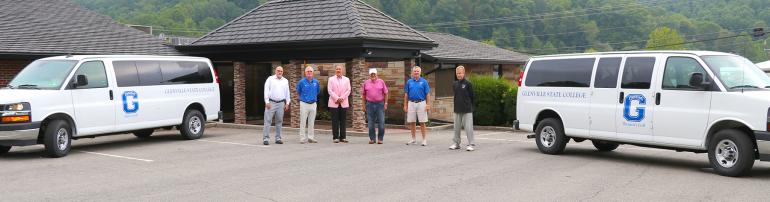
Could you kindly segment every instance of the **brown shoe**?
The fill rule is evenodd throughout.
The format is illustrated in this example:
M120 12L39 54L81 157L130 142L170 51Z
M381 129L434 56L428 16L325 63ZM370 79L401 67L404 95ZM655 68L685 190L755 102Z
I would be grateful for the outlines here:
M371 140L370 139L369 144L374 144L375 142Z
M383 144L383 141L378 141L377 144Z
M341 139L340 142L344 143L348 143L349 142L345 139Z

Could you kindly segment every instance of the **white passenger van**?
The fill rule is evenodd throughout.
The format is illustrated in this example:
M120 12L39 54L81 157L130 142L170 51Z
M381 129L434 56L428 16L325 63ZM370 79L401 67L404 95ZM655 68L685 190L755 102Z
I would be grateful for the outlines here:
M770 79L751 62L743 57L727 53L694 51L646 51L642 52L619 52L545 56L532 58L527 64L523 80L518 93L516 127L526 131L534 131L537 145L542 154L561 154L570 139L577 141L590 140L599 151L610 151L616 149L619 144L627 144L708 154L709 162L717 173L726 176L738 176L748 172L756 159L764 161L770 160Z
M149 137L155 129L177 127L185 139L197 139L203 135L206 121L219 119L220 102L218 82L210 61L206 58L165 56L98 56L85 55L52 57L36 60L27 66L4 88L0 90L0 154L8 152L12 146L22 146L43 144L47 155L53 157L63 157L71 150L71 140L108 134L131 133L140 138Z

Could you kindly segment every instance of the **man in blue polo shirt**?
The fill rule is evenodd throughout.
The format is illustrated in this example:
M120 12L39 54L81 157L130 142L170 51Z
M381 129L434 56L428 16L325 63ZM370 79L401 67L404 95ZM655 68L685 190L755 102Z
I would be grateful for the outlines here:
M299 95L300 105L300 143L302 144L309 143L317 143L314 137L314 123L316 115L318 96L320 89L319 81L313 77L314 71L312 67L308 66L305 70L305 78L304 78L298 82L296 89Z
M412 139L406 144L408 145L416 143L416 122L420 122L422 138L422 146L427 146L426 122L428 122L428 112L430 109L429 97L430 88L427 80L420 77L421 69L418 65L412 68L412 78L408 79L405 85L404 110L407 114L407 124L410 126Z

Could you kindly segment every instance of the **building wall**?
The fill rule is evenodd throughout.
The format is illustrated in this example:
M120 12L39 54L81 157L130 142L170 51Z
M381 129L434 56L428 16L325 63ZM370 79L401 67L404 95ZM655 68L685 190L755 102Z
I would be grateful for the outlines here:
M0 86L4 86L8 84L14 77L17 74L28 64L32 61L22 60L0 60Z

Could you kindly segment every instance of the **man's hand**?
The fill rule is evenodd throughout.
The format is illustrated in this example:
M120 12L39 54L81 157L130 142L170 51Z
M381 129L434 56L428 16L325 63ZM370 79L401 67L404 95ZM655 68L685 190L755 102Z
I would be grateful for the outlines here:
M337 103L340 104L345 100L341 98L338 98Z
M405 106L403 108L404 112L408 112L408 108L407 105L403 105Z
M365 114L366 112L366 108L365 104L362 108L362 110Z
M388 104L386 101L384 104L384 110L387 110L388 106Z
M430 112L430 105L425 105L426 111L426 112Z
M284 110L285 112L289 110L289 106L287 103L284 108Z
M265 106L266 109L271 109L272 107L271 103L266 103Z

